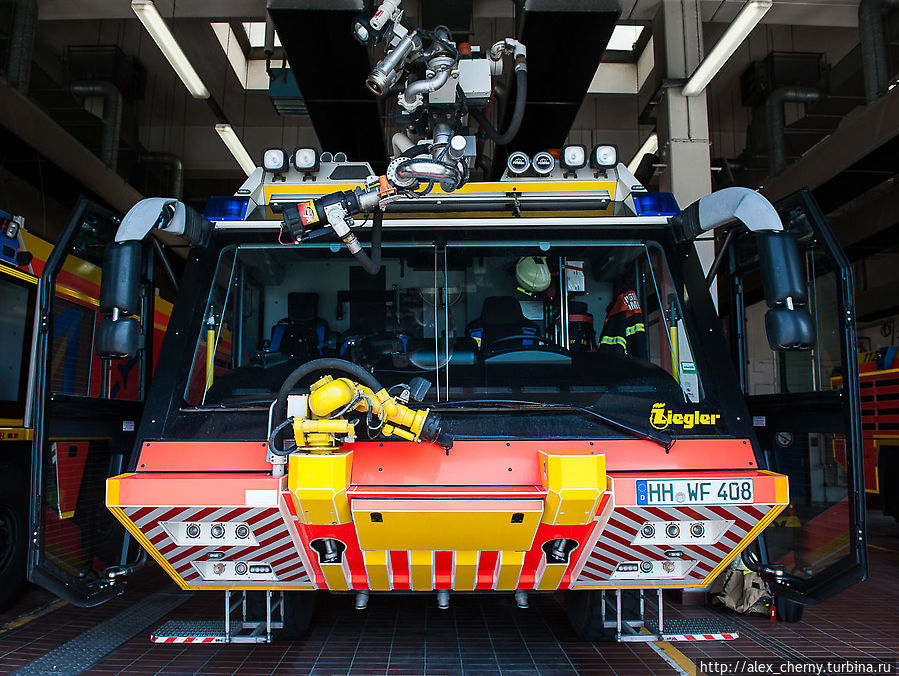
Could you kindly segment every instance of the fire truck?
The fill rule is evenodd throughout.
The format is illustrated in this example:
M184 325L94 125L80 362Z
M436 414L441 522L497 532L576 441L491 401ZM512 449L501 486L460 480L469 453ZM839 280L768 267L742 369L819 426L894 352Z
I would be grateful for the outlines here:
M896 450L899 445L899 423L897 404L899 397L899 369L888 367L882 369L877 363L893 362L892 350L884 350L889 356L881 357L879 352L868 352L859 354L874 358L860 363L860 389L862 418L865 490L875 503L878 499L884 514L899 520L899 490L897 486L897 473L899 469ZM837 439L834 451L837 462L844 466L845 447L842 440ZM837 376L832 379L832 387L841 388L842 378Z
M29 401L34 367L32 348L36 298L40 278L54 245L24 229L24 220L0 210L0 344L4 345L0 359L0 558L0 574L4 582L0 595L0 608L14 602L25 581L29 526L28 491L33 430ZM127 360L99 360L92 344L98 319L102 253L108 238L113 236L120 218L85 199L73 213L84 231L56 276L56 282L48 297L57 320L49 337L49 359L45 376L55 397L75 397L136 402L142 399L150 373L144 370L144 362L155 363L172 304L160 298L152 298L153 306L140 310L140 317L155 315L152 324L146 322L150 335L148 359L143 359L143 352ZM103 558L101 542L81 535L94 529L95 515L85 519L77 505L83 498L95 503L104 495L102 478L82 483L89 447L96 441L65 433L48 440L50 454L46 470L52 475L43 509L52 513L60 534L67 534L53 554L71 570L80 570L95 556ZM123 467L123 453L110 449L111 472ZM106 560L116 561L117 551Z
M738 557L768 580L784 620L864 578L867 569L851 268L809 193L802 192L774 205L752 190L728 187L681 209L670 194L649 192L618 159L615 145L565 146L554 152L511 152L500 181L470 181L481 142L468 126L476 123L496 144L509 144L520 121L527 87L527 48L510 37L486 49L455 43L447 30L409 26L395 1L360 14L352 30L362 44L387 46L366 83L376 95L397 96L394 156L383 175L340 152L273 148L232 196L213 198L202 215L171 198L144 199L125 216L105 254L96 349L103 359L125 359L138 352L147 327L136 316L149 240L159 234L182 237L191 247L159 359L164 366L151 385L139 421L57 400L46 377L36 379L34 448L38 482L47 481L48 442L57 427L107 435L109 446L125 456L121 473L107 474L105 505L123 527L120 565L75 577L54 559L53 515L36 507L30 571L73 601L91 606L124 592L129 574L149 555L184 590L224 591L224 618L213 622L168 622L152 633L157 642L261 642L301 634L313 620L316 592L331 592L363 611L382 594L427 593L443 609L460 593L508 595L525 608L532 594L561 593L574 629L585 640L735 639L737 632L719 620L666 620L662 591L705 588ZM749 358L760 350L787 363L795 388L749 397ZM507 130L500 132L487 120L493 79L511 66L516 84ZM726 269L733 292L729 346L708 287ZM693 242L716 231L727 236L709 274L704 274ZM837 436L847 442L844 468L823 451ZM65 250L57 247L41 281L51 285ZM821 375L839 369L846 384L835 391ZM44 296L38 326L57 321ZM44 328L36 346L45 364L49 345ZM777 521L789 504L794 520Z

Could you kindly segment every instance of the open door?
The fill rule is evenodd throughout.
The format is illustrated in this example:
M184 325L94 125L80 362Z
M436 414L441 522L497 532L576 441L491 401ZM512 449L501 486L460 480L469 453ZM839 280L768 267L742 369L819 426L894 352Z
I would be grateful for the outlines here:
M780 597L804 604L815 604L864 579L867 574L864 486L853 283L850 265L809 191L803 190L775 204L786 230L797 239L804 263L809 307L814 323L814 348L805 350L773 351L766 338L765 319L767 308L762 292L757 253L752 234L739 235L730 251L732 301L731 328L736 360L763 458L758 459L770 470L789 476L791 504L760 537L757 566L765 572L773 591Z
M33 428L31 506L31 532L28 561L28 578L78 606L96 605L123 591L122 574L139 562L140 548L131 542L105 507L105 479L122 472L124 456L132 449L150 366L144 355L151 354L152 330L143 332L145 343L136 359L102 361L95 356L94 342L100 315L98 311L104 248L114 237L119 220L115 215L82 198L44 266L38 286L33 343L32 393L29 412ZM140 319L153 316L152 267L145 264Z

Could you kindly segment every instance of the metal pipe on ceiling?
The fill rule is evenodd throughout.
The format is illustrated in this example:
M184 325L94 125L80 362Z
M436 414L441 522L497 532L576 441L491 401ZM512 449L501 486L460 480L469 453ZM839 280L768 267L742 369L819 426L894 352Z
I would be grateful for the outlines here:
M889 82L888 62L882 10L886 8L899 8L899 0L861 0L858 9L859 32L863 69L866 99L869 105L885 94L887 90Z
M99 81L74 82L69 87L72 93L82 96L95 96L102 97L104 102L102 119L103 123L103 132L99 157L110 168L115 171L117 166L118 152L122 113L122 95L118 88L109 82Z
M788 102L799 102L808 103L820 101L822 97L820 90L810 87L791 86L778 88L771 93L766 102L766 117L768 140L769 177L773 177L782 173L786 168L785 135L785 117L784 104Z
M183 196L183 164L181 158L172 153L162 152L147 152L140 155L141 161L147 164L161 165L169 167L169 183L168 196L181 200Z
M16 0L11 34L7 72L7 78L10 84L19 92L27 94L29 88L37 13L37 6L35 0Z

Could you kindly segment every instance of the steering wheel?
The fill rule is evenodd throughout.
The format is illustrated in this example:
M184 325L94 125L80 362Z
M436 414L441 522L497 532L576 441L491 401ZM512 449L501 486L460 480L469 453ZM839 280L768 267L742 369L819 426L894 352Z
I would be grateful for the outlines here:
M501 343L522 340L535 340L549 347L553 347L558 349L567 351L564 347L545 337L537 335L525 334L517 334L515 335L505 336L492 341L484 349L491 349Z

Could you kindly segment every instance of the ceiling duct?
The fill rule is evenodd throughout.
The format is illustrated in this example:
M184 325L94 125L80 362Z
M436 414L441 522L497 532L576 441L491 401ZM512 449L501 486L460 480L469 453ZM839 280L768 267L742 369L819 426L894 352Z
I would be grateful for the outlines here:
M819 101L823 98L819 89L808 87L782 87L773 91L769 96L766 102L766 117L768 136L769 175L773 177L782 173L786 168L785 133L785 117L784 104L788 102L797 103L814 103Z
M103 128L101 147L99 158L115 172L117 165L119 141L121 129L122 109L122 95L118 88L109 82L99 81L74 82L69 86L71 93L85 97L90 96L103 97L103 112L102 116Z
M271 67L269 71L269 96L274 108L279 115L284 117L299 116L308 116L308 110L291 68L281 68Z
M183 165L180 157L172 153L160 152L146 152L140 154L140 159L142 163L149 165L163 166L168 168L168 172L169 184L167 197L171 197L176 199L181 200L183 196Z
M27 94L29 86L37 13L37 6L35 0L16 0L10 42L10 47L7 72L7 78L10 84L19 92Z
M861 0L858 9L858 19L866 98L869 105L885 94L889 84L889 68L882 10L886 8L899 8L899 0Z

